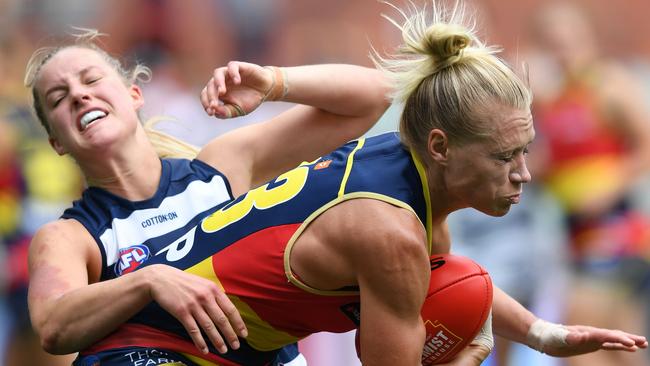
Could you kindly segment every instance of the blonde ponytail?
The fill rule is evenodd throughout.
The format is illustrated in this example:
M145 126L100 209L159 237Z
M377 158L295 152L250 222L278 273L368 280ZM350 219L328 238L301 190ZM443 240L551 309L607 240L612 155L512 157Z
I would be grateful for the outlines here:
M401 31L403 43L394 54L382 58L374 49L371 57L377 68L383 70L394 85L392 99L405 104L400 127L403 140L407 146L417 149L423 149L429 132L435 127L443 130L452 142L461 141L489 135L491 126L486 122L482 112L495 103L516 108L529 108L532 98L528 86L515 74L505 62L496 56L501 48L485 45L476 35L475 22L466 15L466 8L459 0L449 12L433 1L431 11L432 17L428 18L427 9L418 9L411 3L409 14L389 3L403 18L402 25L388 15L381 14Z
M165 117L154 117L144 122L144 129L158 156L162 158L177 158L194 159L200 150L199 148L183 141L173 136L155 129L155 125L159 122L170 119Z

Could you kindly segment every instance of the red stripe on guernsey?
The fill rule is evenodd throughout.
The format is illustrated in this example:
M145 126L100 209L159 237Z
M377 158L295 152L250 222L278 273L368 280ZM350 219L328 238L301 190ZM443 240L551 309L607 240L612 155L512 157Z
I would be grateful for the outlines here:
M276 330L282 331L296 337L304 337L317 331L342 332L355 329L354 323L339 309L342 305L360 301L356 295L334 296L326 296L310 293L299 288L288 281L284 271L284 253L287 243L301 224L299 223L269 227L241 239L213 256L213 268L227 294L236 296L250 306L257 316Z
M238 364L220 357L212 353L206 354L200 353L193 343L173 334L165 332L146 326L138 324L124 324L116 331L112 333L108 336L80 353L82 355L86 355L119 348L130 347L153 347L175 352L188 354L217 364L221 366L239 366Z

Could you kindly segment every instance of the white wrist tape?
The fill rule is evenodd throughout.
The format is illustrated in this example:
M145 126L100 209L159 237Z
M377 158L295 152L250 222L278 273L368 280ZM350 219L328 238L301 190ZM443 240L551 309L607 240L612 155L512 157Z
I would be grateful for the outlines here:
M551 323L541 319L537 319L531 326L527 335L527 340L530 347L543 353L545 348L550 346L553 347L562 347L567 345L566 338L570 332L566 327L560 324Z
M492 329L492 311L491 309L486 320L479 332L475 338L470 344L477 345L481 345L487 347L491 352L494 346L494 341Z

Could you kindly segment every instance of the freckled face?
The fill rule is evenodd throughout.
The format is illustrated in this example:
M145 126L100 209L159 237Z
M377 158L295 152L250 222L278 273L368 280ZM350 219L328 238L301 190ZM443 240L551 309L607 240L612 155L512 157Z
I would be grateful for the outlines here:
M532 142L535 134L530 110L519 110L508 108L495 108L494 115L498 116L497 125L490 138L457 146L450 146L448 165L446 170L445 183L452 200L463 207L472 207L480 211L493 216L503 216L509 211L511 205L519 202L521 192L524 184L530 181L531 177L526 165L525 157L528 145Z
M137 109L144 103L138 86L127 86L115 70L94 50L84 48L72 47L61 50L43 65L35 85L38 97L41 102L46 118L51 130L51 144L59 154L71 153L75 158L87 157L100 152L105 153L106 149L133 132L138 124ZM101 117L95 119L84 128L81 122L85 114L93 111ZM99 158L101 154L95 154Z

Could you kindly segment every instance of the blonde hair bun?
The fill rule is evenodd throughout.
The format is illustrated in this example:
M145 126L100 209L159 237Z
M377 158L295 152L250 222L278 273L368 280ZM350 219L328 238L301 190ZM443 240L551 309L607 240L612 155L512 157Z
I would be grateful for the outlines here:
M508 107L519 110L529 109L532 99L527 83L515 73L505 61L498 57L499 47L485 45L476 34L475 16L467 16L462 0L457 0L454 6L448 9L440 5L438 0L431 0L432 8L417 8L412 1L406 12L387 2L404 20L400 23L388 16L382 15L400 30L403 41L395 53L383 57L374 50L371 56L377 68L383 71L392 84L391 96L395 102L404 104L399 128L403 144L423 155L427 154L427 139L432 129L439 129L445 133L451 143L462 143L491 136L495 124L484 111L490 111L496 106Z
M377 67L385 71L388 77L394 81L394 93L392 97L397 101L403 102L416 89L423 79L466 59L481 55L494 54L499 50L493 47L486 47L479 39L475 33L474 21L465 15L465 8L460 1L449 12L434 2L430 11L417 9L412 3L409 13L390 3L386 3L398 12L404 20L401 24L390 16L383 14L381 15L401 31L403 41L395 54L383 57L373 49L371 57Z
M425 37L422 38L423 51L427 54L433 57L435 63L439 65L439 68L450 65L461 59L463 50L471 44L472 38L468 30L464 27L451 24L438 23L432 25L427 29Z

